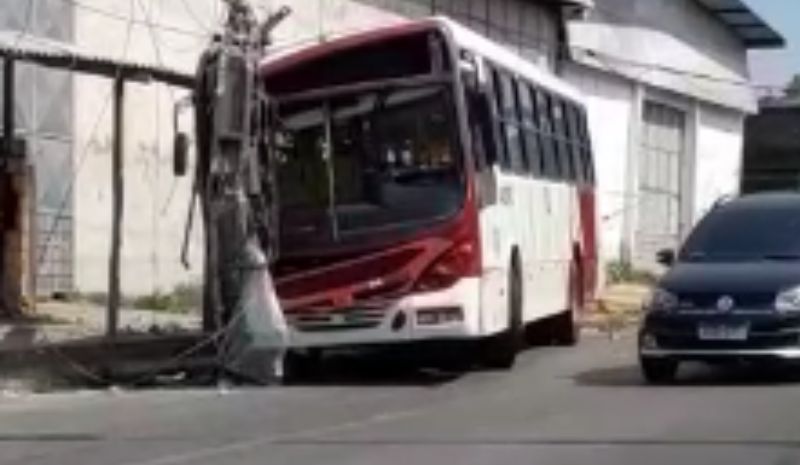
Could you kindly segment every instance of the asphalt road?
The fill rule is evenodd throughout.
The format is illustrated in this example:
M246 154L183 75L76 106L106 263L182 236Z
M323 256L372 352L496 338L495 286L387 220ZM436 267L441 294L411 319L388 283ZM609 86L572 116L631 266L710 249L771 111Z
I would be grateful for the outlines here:
M539 348L524 353L514 373L473 372L462 376L407 372L385 366L335 371L308 385L268 389L247 389L224 392L212 389L102 392L0 398L0 464L121 465L212 464L526 464L709 464L800 464L800 381L795 377L774 377L743 370L718 371L689 367L678 386L643 387L634 363L631 338L613 342L594 336L576 348Z

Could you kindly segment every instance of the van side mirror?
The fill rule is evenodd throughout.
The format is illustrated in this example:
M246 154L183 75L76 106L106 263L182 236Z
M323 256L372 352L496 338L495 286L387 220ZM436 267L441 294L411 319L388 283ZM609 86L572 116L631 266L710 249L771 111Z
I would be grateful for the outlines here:
M660 264L666 267L670 267L674 265L676 259L676 255L674 249L664 249L657 252L656 257L656 261Z
M189 142L186 134L182 132L175 133L173 148L173 171L176 176L181 177L185 175L187 171Z

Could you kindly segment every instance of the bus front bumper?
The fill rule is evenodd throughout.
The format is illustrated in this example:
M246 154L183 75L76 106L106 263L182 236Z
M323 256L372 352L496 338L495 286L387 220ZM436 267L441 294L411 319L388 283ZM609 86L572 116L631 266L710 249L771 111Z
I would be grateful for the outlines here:
M442 291L410 295L381 307L357 307L321 312L301 311L288 314L290 347L295 349L352 346L388 345L438 340L458 340L471 339L480 336L480 282L478 278L465 278L452 287Z

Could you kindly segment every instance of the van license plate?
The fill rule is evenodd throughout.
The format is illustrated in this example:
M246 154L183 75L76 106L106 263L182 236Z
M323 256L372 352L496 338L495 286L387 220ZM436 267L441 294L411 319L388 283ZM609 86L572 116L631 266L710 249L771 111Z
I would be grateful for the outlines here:
M701 324L698 329L698 339L706 341L745 341L748 339L749 327L746 325L731 325L709 324Z

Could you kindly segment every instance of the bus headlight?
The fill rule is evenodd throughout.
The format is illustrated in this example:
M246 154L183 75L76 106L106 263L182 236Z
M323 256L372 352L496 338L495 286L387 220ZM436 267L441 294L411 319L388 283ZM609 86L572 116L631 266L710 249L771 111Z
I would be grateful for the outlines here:
M415 286L416 290L422 292L428 292L440 290L448 288L454 285L460 279L473 273L475 269L480 267L476 263L479 258L478 247L473 240L467 239L457 243L429 266L421 275Z
M417 316L417 321L418 325L425 326L445 324L456 323L462 322L464 319L463 311L461 307L442 307L440 308L424 308L416 310Z
M664 311L671 311L677 309L679 300L675 294L663 288L657 287L652 292L645 304L645 310L653 312Z
M781 313L795 313L800 312L800 285L792 288L784 290L777 295L775 302L775 309Z

